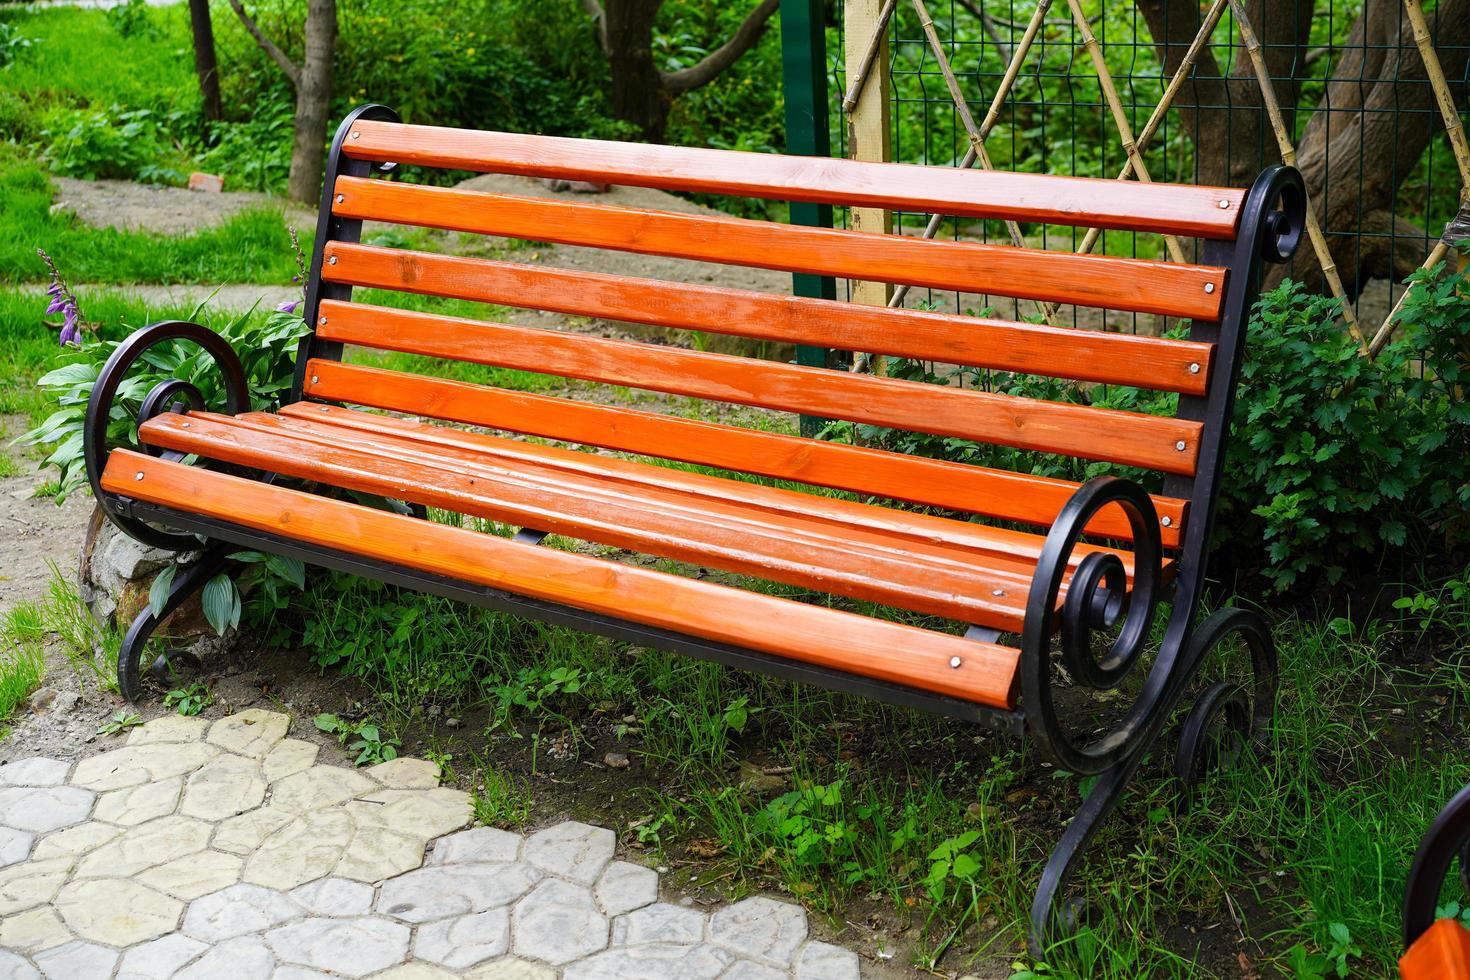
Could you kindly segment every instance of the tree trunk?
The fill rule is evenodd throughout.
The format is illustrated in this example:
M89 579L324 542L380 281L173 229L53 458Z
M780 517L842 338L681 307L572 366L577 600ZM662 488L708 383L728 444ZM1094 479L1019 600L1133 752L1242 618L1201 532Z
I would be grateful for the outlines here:
M222 108L213 31L208 0L189 0L195 66L202 99L202 114L205 121L214 122L222 119Z
M287 189L292 199L308 204L316 204L321 191L325 143L332 84L333 57L337 34L336 0L308 0L304 58L296 90L297 98L294 125L294 139Z
M1391 213L1394 195L1430 142L1443 129L1409 25L1397 0L1369 0L1340 50L1322 101L1297 140L1297 159L1347 293L1354 297L1370 277L1402 278L1419 265L1427 252L1423 231ZM1247 186L1263 165L1281 161L1277 143L1267 119L1249 57L1237 40L1236 62L1226 78L1212 50L1202 52L1191 79L1174 102L1194 146L1197 183L1238 187ZM1293 128L1300 85L1304 58L1314 11L1312 0L1257 0L1248 6L1289 128ZM1200 5L1194 0L1137 0L1167 74L1174 72L1201 25ZM1437 50L1459 100L1464 100L1464 79L1470 33L1470 0L1444 0L1436 12ZM1277 267L1268 272L1267 286L1288 275L1315 289L1324 288L1321 266L1311 247L1303 247L1289 268Z
M654 22L664 0L606 0L603 33L612 81L611 101L614 117L634 124L644 139L653 142L663 141L672 99L664 89L663 77L654 62L652 47Z

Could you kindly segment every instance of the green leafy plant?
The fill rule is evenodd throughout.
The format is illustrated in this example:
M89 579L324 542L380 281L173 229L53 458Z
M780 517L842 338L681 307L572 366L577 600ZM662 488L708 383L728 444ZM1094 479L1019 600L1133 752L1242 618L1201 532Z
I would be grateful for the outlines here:
M22 34L14 23L7 21L0 21L0 69L12 63L20 52L31 46L32 40Z
M112 735L129 728L135 727L142 724L142 720L139 715L126 709L120 709L97 727L97 735Z
M350 755L355 753L354 764L358 766L374 765L397 758L401 743L399 739L386 736L377 725L366 721L348 721L332 713L323 713L315 716L314 723L318 730L335 736Z
M1331 922L1329 926L1328 944L1325 952L1311 952L1302 944L1298 943L1288 950L1286 957L1287 966L1291 969L1296 980L1323 980L1330 976L1344 978L1350 975L1349 960L1362 957L1362 950L1353 944L1349 927L1342 922Z
M472 805L477 821L488 826L516 828L524 827L529 820L534 801L529 780L484 766L472 795Z
M537 667L523 667L513 679L494 686L493 693L495 712L490 728L505 727L515 709L519 709L532 716L542 715L564 721L567 696L576 694L582 690L584 679L580 669L572 667L541 668Z
M151 19L146 0L126 0L104 11L110 25L123 39L156 39L162 35L162 29Z
M214 697L212 690L202 682L195 682L183 688L172 690L166 693L164 699L164 707L175 709L182 716L196 716L213 703Z
M42 137L47 141L42 155L56 174L92 180L104 178L131 179L141 177L145 168L154 167L152 173L157 178L161 173L153 162L165 155L165 135L156 114L150 109L113 106L107 110L87 109L58 109L50 116Z

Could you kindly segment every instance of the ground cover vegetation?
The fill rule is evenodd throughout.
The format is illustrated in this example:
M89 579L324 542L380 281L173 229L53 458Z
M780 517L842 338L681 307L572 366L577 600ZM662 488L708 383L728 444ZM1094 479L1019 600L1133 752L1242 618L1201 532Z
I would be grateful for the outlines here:
M1423 276L1394 342L1372 363L1357 356L1330 304L1288 282L1265 297L1257 313L1222 504L1222 581L1215 598L1265 605L1275 615L1283 684L1270 750L1183 801L1169 778L1166 739L1092 851L1084 884L1094 916L1042 963L1017 964L1016 977L1388 976L1398 947L1398 903L1409 856L1434 810L1470 777L1465 760L1470 601L1464 517L1470 498L1470 422L1463 389L1470 309L1465 282L1437 269ZM474 793L482 820L515 828L553 811L609 822L696 891L783 888L833 923L862 922L920 967L945 972L1010 964L1041 862L1087 782L1045 766L1023 746L931 717L607 641L341 575L258 559L211 619L286 654L276 660L351 678L353 697L314 718L364 764L405 752L429 757ZM49 271L33 248L44 245L72 283L288 281L298 270L277 211L262 210L195 236L105 234L49 213L48 173L174 182L189 169L214 165L259 189L283 191L290 160L291 94L278 69L222 15L216 31L244 68L222 74L225 120L202 126L183 7L123 13L0 8L0 228L0 411L23 418L50 494L74 490L80 405L101 358L132 328L164 315L203 318L256 352L251 385L262 407L280 397L300 323L289 310L240 313L158 308L109 289L76 288L83 323L79 343L60 351L61 316L41 314ZM579 4L534 4L539 18L512 16L527 0L483 0L484 16L438 17L442 2L411 0L390 19L344 0L334 115L364 97L381 98L417 120L599 136L631 135L608 106L606 60ZM667 121L669 141L779 149L779 47L772 31L730 70L674 102ZM106 688L117 637L92 627L75 593L59 575L51 597L12 609L0 623L0 720L40 682L42 643L58 641L87 682ZM740 20L732 7L671 0L655 46L667 72L698 61ZM975 373L965 384L1161 413L1173 404L1129 389L1076 388L1034 378ZM1005 450L857 427L835 427L828 435L978 463L1017 464ZM457 377L532 390L562 390L547 376L452 365ZM191 714L208 706L208 684L184 677L168 695L172 708ZM1042 161L1055 149L1022 121L1002 143ZM1028 458L1027 467L1080 479L1096 471L1071 462ZM932 364L890 363L903 376L949 382ZM432 518L504 535L512 529L436 511ZM484 308L398 296L397 302L467 314ZM154 370L209 373L165 350ZM794 432L794 419L751 414L741 422ZM261 29L279 30L289 6L263 7ZM807 601L833 601L769 583L746 584ZM407 366L404 355L373 355L376 364ZM251 118L232 118L229 105L252 105ZM120 729L138 721L124 708L112 722ZM667 398L665 409L692 413L694 405ZM875 615L908 615L844 602Z

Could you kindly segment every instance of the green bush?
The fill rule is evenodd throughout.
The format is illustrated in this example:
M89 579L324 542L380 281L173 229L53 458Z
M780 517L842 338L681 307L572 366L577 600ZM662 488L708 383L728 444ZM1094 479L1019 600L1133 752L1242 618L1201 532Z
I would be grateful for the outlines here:
M1402 551L1417 563L1436 564L1466 532L1464 515L1470 510L1470 403L1466 397L1470 368L1470 287L1464 275L1447 273L1443 265L1411 276L1411 291L1398 316L1398 333L1374 360L1365 359L1342 326L1339 303L1288 282L1261 297L1251 325L1219 505L1218 542L1237 568L1260 574L1275 591L1339 581L1348 570ZM1157 476L1117 466L903 431L840 423L829 428L830 438L865 441L905 452L1080 481L1106 472L1157 481ZM1051 379L963 369L965 385L1010 394L1163 415L1175 412L1177 396L1109 386L1089 388ZM916 380L952 383L956 378L917 361L895 360L891 374Z

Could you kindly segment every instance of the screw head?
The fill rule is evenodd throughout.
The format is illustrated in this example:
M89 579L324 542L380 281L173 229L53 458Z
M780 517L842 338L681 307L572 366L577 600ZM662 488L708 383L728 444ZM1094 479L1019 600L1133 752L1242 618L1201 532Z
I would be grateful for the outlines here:
M337 264L338 257L334 255L328 258L328 262L331 266ZM1211 284L1210 286L1207 286L1207 291L1212 291L1213 288Z
M1171 527L1173 523L1172 517L1168 516L1164 516L1161 520L1161 524L1165 527Z
M360 138L360 132L355 131L351 133L351 138L355 140Z
M143 471L138 471L135 475L135 481L141 481L144 479L145 475Z
M1186 447L1186 442L1183 440L1178 440L1175 445L1176 450L1181 452L1185 451Z
M1229 209L1231 205L1228 199L1222 199L1218 201L1218 207L1223 210L1224 209Z
M962 665L962 658L955 656L950 659L949 664L950 667L956 669Z
M181 428L189 428L191 423L187 421L181 423Z
M337 194L335 198L337 204L342 204L345 200L345 195L341 194Z
M313 375L310 380L313 385L319 383L319 379L317 375Z
M1206 294L1214 294L1216 287L1213 282L1209 282L1204 285L1204 290Z
M327 317L323 316L319 318L319 325L326 325L328 321Z
M1006 595L1005 589L996 589L992 590L992 595L998 597L1002 597Z
M1201 367L1199 363L1195 362L1190 364L1188 368L1190 374L1195 374L1200 373Z
M329 406L322 406L320 410L321 412L325 413L330 411Z

